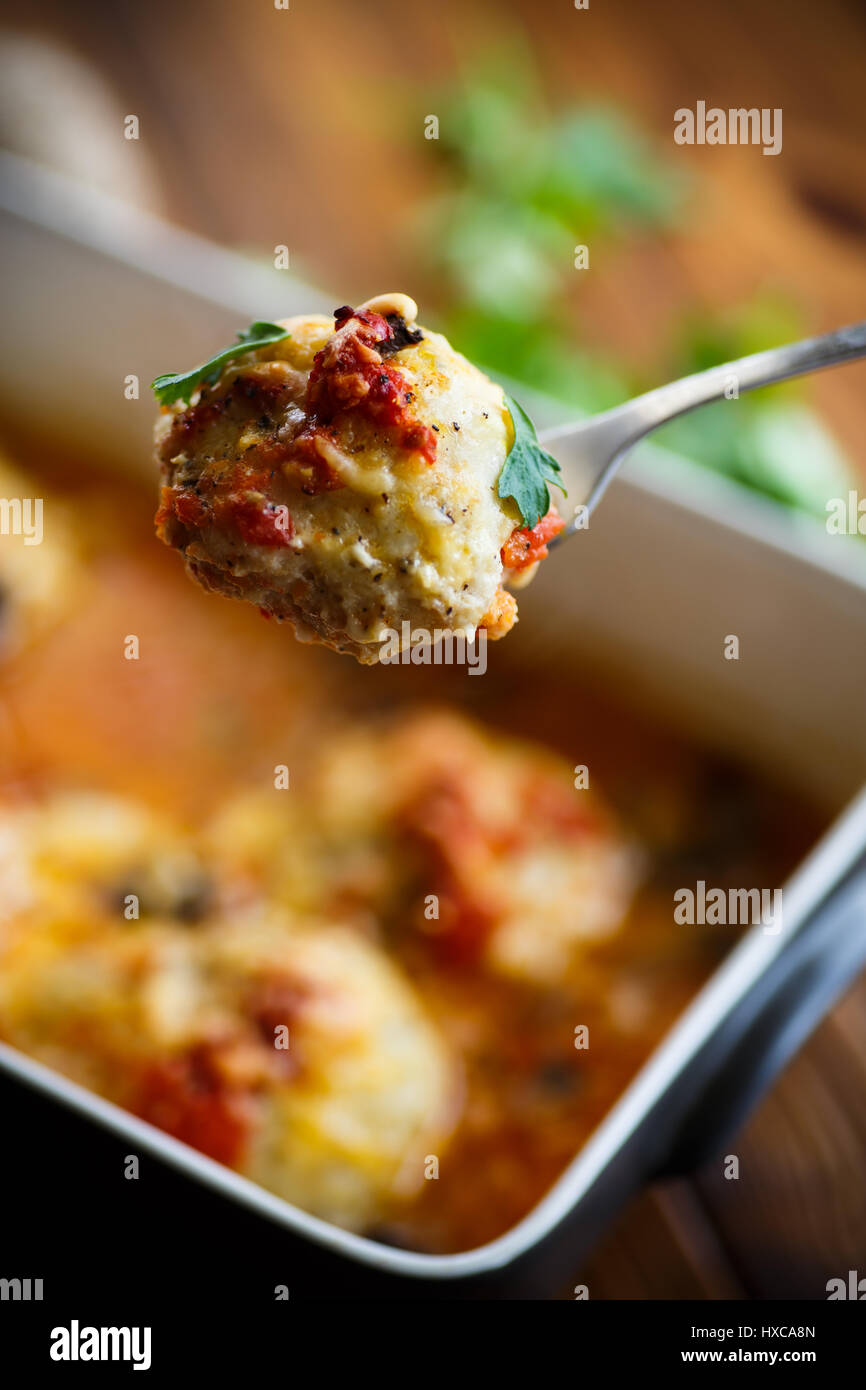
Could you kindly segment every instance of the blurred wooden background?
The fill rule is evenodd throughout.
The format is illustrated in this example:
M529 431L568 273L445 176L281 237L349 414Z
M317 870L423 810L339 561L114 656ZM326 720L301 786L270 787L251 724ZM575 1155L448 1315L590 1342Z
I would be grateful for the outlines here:
M580 12L568 0L379 0L375 7L346 0L290 0L290 10L276 11L271 0L152 0L145 6L133 0L44 0L24 24L16 0L0 0L0 12L11 29L67 43L104 77L121 115L140 115L141 140L121 143L128 165L149 168L142 185L172 218L208 236L270 258L277 243L290 246L292 267L349 300L399 284L410 285L423 306L426 269L405 230L412 207L436 189L437 171L422 133L432 85L465 71L504 34L526 41L556 103L603 98L631 113L664 150L704 176L681 232L599 250L581 288L581 341L651 370L684 310L712 312L763 289L781 288L800 307L807 330L821 331L866 314L866 105L861 98L866 61L866 14L859 0L732 0L722 6L703 0L607 0ZM756 147L675 147L672 112L700 99L709 105L783 108L783 154L768 158ZM866 466L866 410L861 375L852 370L817 378L813 389L842 444ZM63 130L76 120L74 96L46 74L40 99L43 113L54 113L55 136L42 141L45 158L69 153ZM94 139L80 157L95 177L130 187L134 168L118 173L116 149ZM33 141L34 113L29 110L19 140Z
M265 0L177 0L45 1L24 20L18 5L3 0L4 45L31 34L66 45L106 83L105 103L81 112L82 92L47 66L39 110L3 111L6 139L151 205L204 235L270 259L277 244L289 245L293 269L329 287L342 302L392 288L409 288L423 303L426 272L406 234L407 213L437 186L422 134L430 84L471 65L505 25L534 49L555 100L602 98L618 102L671 152L674 109L704 99L708 105L783 108L785 149L776 159L749 147L681 149L678 157L701 174L701 196L678 233L601 252L580 300L582 340L650 371L684 309L709 314L764 287L791 295L814 332L866 317L866 12L857 0L729 0L724 6L687 0L591 0L589 11L576 11L570 0L376 0L291 0L288 12ZM724 1181L721 1156L696 1178L650 1191L633 1204L581 1275L595 1298L775 1297L823 1298L827 1279L866 1265L866 984L861 983L817 1033L731 1147L742 1158L739 1182ZM852 458L866 470L866 407L862 370L826 374L815 382L814 397ZM129 112L141 118L140 142L104 140ZM70 140L67 126L80 115L93 140Z

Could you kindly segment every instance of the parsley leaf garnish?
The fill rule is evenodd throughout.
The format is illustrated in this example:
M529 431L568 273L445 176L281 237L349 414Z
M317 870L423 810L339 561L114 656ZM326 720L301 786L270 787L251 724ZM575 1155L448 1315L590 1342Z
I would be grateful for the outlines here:
M551 507L548 483L555 485L567 496L562 480L560 464L539 445L534 425L522 407L507 394L504 399L514 426L514 441L498 479L497 490L500 499L513 498L518 506L524 527L532 529Z
M289 332L278 325L265 321L256 321L249 328L238 333L238 342L220 351L205 363L187 373L160 375L152 383L152 388L160 403L167 406L180 399L188 405L195 390L203 383L214 384L219 377L222 366L231 360L290 336Z

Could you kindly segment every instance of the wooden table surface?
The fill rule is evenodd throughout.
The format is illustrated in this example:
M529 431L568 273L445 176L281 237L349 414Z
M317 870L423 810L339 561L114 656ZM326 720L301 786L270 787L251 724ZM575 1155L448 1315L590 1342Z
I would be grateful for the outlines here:
M139 115L142 139L126 143L123 157L141 164L125 174L92 143L90 176L144 200L204 235L269 258L277 244L289 245L293 268L348 299L408 285L422 302L427 273L406 235L406 215L436 184L422 136L429 84L468 64L504 26L520 34L541 62L553 101L601 97L619 102L672 151L673 110L704 98L708 105L778 107L784 110L784 152L772 159L749 147L680 149L677 156L702 175L700 202L677 235L603 253L581 297L583 342L651 369L685 308L709 315L761 288L780 288L798 304L808 327L817 331L866 316L866 11L842 0L729 0L725 6L673 0L651 5L605 0L577 12L569 0L376 0L295 0L282 12L268 0L113 1L43 0L26 31L69 46L104 79L108 116ZM725 1181L721 1154L695 1177L651 1189L631 1205L590 1260L582 1275L593 1298L823 1298L827 1279L866 1266L866 982L859 983L818 1030L729 1148L740 1156L740 1181ZM854 460L866 469L866 406L862 370L824 374L813 396ZM45 83L44 104L59 126L76 115L76 85ZM20 27L19 8L3 0L5 24ZM25 150L32 133L24 123L10 139Z

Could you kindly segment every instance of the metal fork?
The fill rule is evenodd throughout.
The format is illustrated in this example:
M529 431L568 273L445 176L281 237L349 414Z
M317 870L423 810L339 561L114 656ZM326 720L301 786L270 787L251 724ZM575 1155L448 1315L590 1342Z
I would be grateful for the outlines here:
M748 356L684 378L641 395L620 406L580 422L544 431L540 440L562 465L579 468L587 480L588 491L584 505L591 514L624 459L638 442L661 425L700 406L721 399L735 399L740 393L830 366L839 365L866 356L866 320L846 328ZM576 514L553 544L584 527Z

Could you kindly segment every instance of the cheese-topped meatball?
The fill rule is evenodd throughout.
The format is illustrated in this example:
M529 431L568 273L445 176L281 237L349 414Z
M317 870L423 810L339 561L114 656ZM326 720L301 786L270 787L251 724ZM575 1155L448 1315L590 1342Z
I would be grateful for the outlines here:
M317 640L369 664L380 656L451 633L473 639L478 628L500 637L516 622L516 602L501 584L518 572L523 578L546 552L545 543L563 525L554 510L527 529L512 497L499 497L496 484L514 440L514 425L502 390L435 333L416 325L417 306L405 295L392 294L336 311L333 319L315 315L282 322L288 336L222 364L189 397L167 407L157 426L157 454L164 482L156 524L162 540L183 552L189 573L207 589L252 602L270 616L291 621L302 640Z
M56 796L40 804L0 810L0 1037L216 1159L322 1217L356 1229L384 1220L423 1180L426 1155L443 1151L456 1116L459 1086L448 1050L405 977L375 945L336 923L305 918L243 891L205 861L191 841L131 802L90 794Z
M584 971L587 948L618 931L640 877L640 855L595 791L578 787L566 761L535 745L490 736L462 716L449 712L428 711L348 732L332 741L291 809L269 797L229 803L212 826L215 852L235 863L238 872L267 882L272 895L304 911L339 911L415 955L420 950L455 968L469 967L528 982L554 984Z

